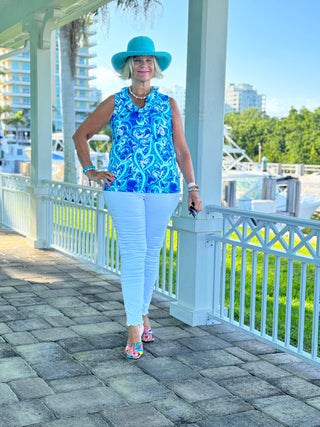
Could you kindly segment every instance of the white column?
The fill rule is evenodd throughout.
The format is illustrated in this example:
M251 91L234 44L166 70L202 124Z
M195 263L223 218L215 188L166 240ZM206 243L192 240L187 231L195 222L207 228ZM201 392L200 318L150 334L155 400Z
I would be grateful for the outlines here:
M203 203L203 210L195 221L187 212L187 189L184 189L183 211L182 216L174 220L174 226L179 229L178 256L178 274L179 282L177 302L172 303L170 307L170 313L175 317L192 326L208 323L209 315L212 311L214 279L218 274L213 271L213 250L210 244L206 244L206 235L221 231L221 221L206 213L206 205L221 204L221 190L222 166L224 110L225 73L228 6L228 0L189 0L188 54L187 67L186 108L185 129L187 142L192 156L196 179L200 188L200 193Z
M47 247L47 233L46 231L48 215L44 198L46 191L42 184L42 180L52 180L52 174L52 107L51 84L51 48L50 37L51 31L44 30L48 22L48 15L36 14L28 25L30 37L30 75L31 97L31 185L29 189L30 195L30 210L31 232L30 238L33 246L37 248Z

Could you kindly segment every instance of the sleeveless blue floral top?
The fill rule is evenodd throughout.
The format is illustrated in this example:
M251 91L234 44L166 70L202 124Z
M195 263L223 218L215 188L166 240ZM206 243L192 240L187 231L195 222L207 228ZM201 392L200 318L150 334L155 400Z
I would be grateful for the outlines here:
M115 180L110 187L106 186L107 191L135 192L144 193L180 193L180 185L176 161L176 156L172 139L172 112L168 96L158 92L158 88L153 87L151 92L146 99L144 108L137 107L130 98L127 88L125 87L120 92L115 94L115 106L111 121L111 126L113 138L113 142L110 152L109 165L108 170L114 174Z

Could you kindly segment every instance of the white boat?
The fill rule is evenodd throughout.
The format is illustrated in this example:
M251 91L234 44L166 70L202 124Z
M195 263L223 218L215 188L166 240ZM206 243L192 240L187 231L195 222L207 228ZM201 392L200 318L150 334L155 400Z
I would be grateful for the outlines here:
M0 172L11 174L17 173L30 176L31 143L29 139L17 142L15 138L15 135L11 134L6 137L2 134L2 129L0 124ZM63 181L64 171L63 133L52 133L52 180ZM91 148L90 152L91 158L95 166L100 169L105 169L108 167L109 157L107 152L95 151ZM87 184L87 181L82 172L82 168L77 157L75 155L77 172L78 182L82 184ZM100 145L100 149L109 143L110 139L108 135L95 135L88 141L100 141L104 144Z
M0 172L7 173L22 173L23 166L31 161L24 151L26 147L30 146L30 141L26 139L21 142L17 142L14 134L10 134L5 138L2 134L0 125Z
M64 173L64 163L63 140L63 133L62 132L58 133L52 133L52 144L53 149L52 154L52 175L54 180L62 181ZM100 152L101 148L107 146L111 138L107 135L102 135L98 134L89 139L89 146L91 141L99 141L104 142L100 148L97 152L90 147L90 156L93 164L100 170L107 169L109 162L109 156L108 152ZM75 155L77 172L77 179L79 184L88 184L87 178L83 175L82 171L83 169L78 159L77 155Z
M52 179L56 181L63 181L64 177L64 168L63 133L52 133ZM107 169L109 161L109 156L107 152L95 151L92 149L90 149L90 156L94 165L99 169ZM82 167L78 159L77 155L75 155L77 174L77 180L79 184L88 184L88 181L82 172ZM88 141L99 141L103 142L101 148L108 144L110 139L108 135L95 135ZM29 146L23 150L26 155L30 165L31 151L31 147L29 143Z

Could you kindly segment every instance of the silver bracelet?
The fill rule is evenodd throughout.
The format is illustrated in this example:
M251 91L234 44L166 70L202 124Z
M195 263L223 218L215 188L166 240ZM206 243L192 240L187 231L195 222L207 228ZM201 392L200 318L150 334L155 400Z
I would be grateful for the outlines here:
M193 187L197 185L195 182L191 182L187 184L189 190L190 187Z

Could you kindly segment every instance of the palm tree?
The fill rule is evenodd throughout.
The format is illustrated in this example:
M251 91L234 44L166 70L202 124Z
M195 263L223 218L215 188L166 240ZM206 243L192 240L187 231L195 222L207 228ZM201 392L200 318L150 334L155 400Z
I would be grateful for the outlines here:
M13 125L16 129L15 138L16 136L16 142L18 142L19 130L20 127L25 125L27 124L27 120L24 116L22 111L18 111L15 115L14 113L14 117L7 119L7 123L10 125Z
M4 114L12 112L12 108L8 105L2 105L4 106L0 106L0 131L3 131L2 130L2 120L3 122L2 115ZM0 70L0 76L2 76L6 74L6 73L5 69L1 67ZM4 84L2 80L1 78L0 85L2 85ZM0 133L1 135L1 132Z
M75 131L75 114L74 87L76 68L76 58L81 39L84 37L86 27L90 22L90 16L87 15L64 26L59 29L60 75L61 102L63 129L64 151L64 182L77 183L75 160L75 151L72 136ZM160 0L117 0L117 7L138 14L143 11L146 18L151 5L162 5ZM108 10L108 5L106 4L98 9L94 14L103 20L108 19L109 15ZM106 0L107 4L110 0Z
M5 113L11 112L12 110L12 108L8 105L4 105L2 108L0 105L0 115L4 114Z
M2 124L5 120L5 118L2 118L2 115L8 113L12 112L12 108L8 105L3 105L5 106L0 106L0 136L3 137L2 132ZM1 139L0 141L0 146L1 144Z
M59 58L60 68L59 72L60 76L61 103L63 130L64 152L64 182L77 183L75 160L75 151L72 136L75 131L75 104L74 99L75 93L74 88L76 65L76 54L79 47L80 36L81 34L80 26L83 22L83 18L65 25L59 29Z
M2 114L4 114L12 112L12 108L8 105L3 105L5 106L0 106L0 116L1 118Z

